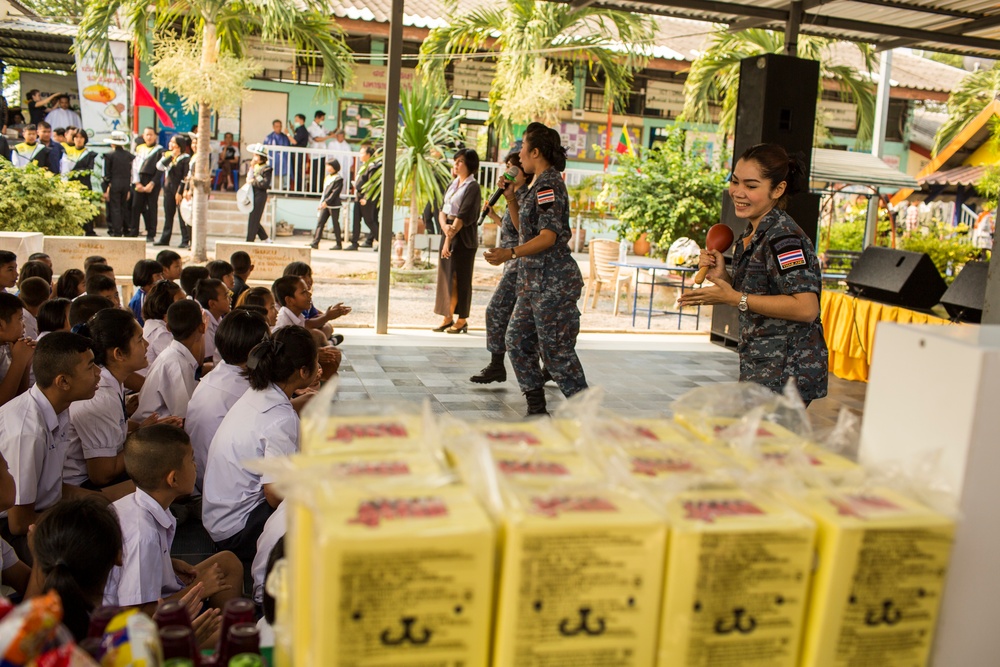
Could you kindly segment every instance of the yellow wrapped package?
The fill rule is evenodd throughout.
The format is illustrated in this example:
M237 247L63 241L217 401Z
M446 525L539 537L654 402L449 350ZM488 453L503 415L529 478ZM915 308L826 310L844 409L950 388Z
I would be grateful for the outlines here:
M521 486L549 486L570 481L599 481L604 475L600 468L587 457L574 452L521 447L491 447L490 455L497 472L507 481Z
M290 565L292 570L293 640L293 664L331 667L458 665L486 665L488 660L494 578L495 538L492 522L468 489L459 485L433 486L383 483L376 486L337 485L327 493L318 493L309 505L301 504L290 520Z
M519 445L531 447L541 447L553 449L570 449L570 443L559 429L554 426L547 419L515 422L479 421L469 423L468 427L483 436L486 442L492 446L514 446Z
M691 486L710 485L715 487L733 485L727 473L727 469L737 467L720 453L690 446L648 446L634 445L620 447L613 455L627 467L628 474L636 481L653 484L676 481L683 486Z
M770 466L785 468L798 473L803 480L808 482L817 475L828 482L835 484L856 484L861 482L864 475L863 468L849 459L833 453L817 445L806 443L792 446L785 444L763 444L755 445L750 451L733 449L728 453L738 462L751 469Z
M391 452L412 448L422 440L424 428L423 417L418 414L375 414L343 415L330 416L321 427L313 427L310 437L302 438L302 453L324 453L341 450L350 451L387 451Z
M667 525L661 516L637 498L625 492L602 485L575 485L543 489L507 488L507 501L502 521L502 569L497 605L492 667L537 667L562 665L577 667L649 667L654 661Z
M666 419L631 419L627 421L634 425L638 433L653 444L667 446L684 446L692 443L692 439L686 430L673 421Z
M808 582L812 563L815 527L809 519L781 504L740 489L681 492L666 501L670 532L658 667L795 667L807 603Z
M741 420L733 417L711 417L699 416L698 420L682 414L677 414L674 419L705 443L716 445L725 445L723 437L727 429L741 426ZM755 432L753 436L756 442L763 444L782 444L787 445L805 443L803 438L792 431L776 423L762 420L757 423Z
M933 638L954 532L954 521L888 489L878 488L865 490L812 491L803 496L786 497L791 504L814 518L818 525L818 561L812 584L809 616L801 660L802 667L854 667L862 664L883 667L926 666Z

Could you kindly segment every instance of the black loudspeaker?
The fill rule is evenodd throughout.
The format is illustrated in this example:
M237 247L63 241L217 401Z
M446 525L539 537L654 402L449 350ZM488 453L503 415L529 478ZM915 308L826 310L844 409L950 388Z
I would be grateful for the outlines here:
M939 302L947 287L939 272L927 254L870 246L861 255L855 262L846 279L850 293L866 299L918 310L928 310Z
M982 318L989 267L989 262L968 262L941 298L941 302L952 319L976 323L980 323Z
M713 313L711 326L710 341L723 347L734 348L738 346L740 336L738 311L736 307L723 304L715 304L713 308Z

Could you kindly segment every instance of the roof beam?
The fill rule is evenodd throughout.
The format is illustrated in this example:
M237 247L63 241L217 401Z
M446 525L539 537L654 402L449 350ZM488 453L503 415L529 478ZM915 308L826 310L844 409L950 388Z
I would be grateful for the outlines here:
M982 38L960 34L954 34L938 31L910 28L888 24L876 24L855 20L811 14L806 14L803 18L803 24L827 27L854 32L880 34L910 39L920 42L940 43L994 51L1000 50L1000 40Z
M995 26L1000 25L1000 13L992 16L982 17L972 21L966 22L940 29L934 32L941 34L947 34L960 35L987 29ZM880 51L909 46L915 43L918 40L910 39L900 39L879 43L876 50Z
M726 14L739 17L749 17L766 19L783 23L787 21L789 13L787 10L739 4L715 0L640 0L642 4L651 5L667 8L676 8L718 14ZM602 5L614 7L620 9L627 9L630 3L614 2L601 2Z
M971 20L986 18L983 14L922 5L916 5L898 0L848 0L861 4L868 4L895 9L919 13L939 15L962 19Z

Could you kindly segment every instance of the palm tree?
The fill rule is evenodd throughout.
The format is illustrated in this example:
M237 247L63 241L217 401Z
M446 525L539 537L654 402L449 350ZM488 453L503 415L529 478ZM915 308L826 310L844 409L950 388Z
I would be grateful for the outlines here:
M152 51L154 35L191 35L200 52L200 63L190 62L191 69L199 70L203 83L200 90L175 91L197 103L199 150L195 158L193 210L193 261L206 261L207 213L210 173L209 152L203 149L209 145L209 127L214 79L232 76L233 70L220 67L220 60L241 61L251 38L294 46L298 59L305 59L307 66L323 65L321 81L331 91L341 88L350 75L351 56L340 29L330 19L327 4L319 0L298 0L294 2L259 2L252 0L89 0L79 28L77 47L84 52L95 51L99 67L114 68L107 39L108 29L121 23L133 33L135 47L142 58L148 58Z
M978 70L970 73L964 77L957 88L951 92L947 103L948 119L936 132L933 151L935 155L954 138L957 134L991 102L1000 95L1000 63L995 63L991 68ZM992 122L992 133L995 140L1000 141L1000 122L995 118Z
M557 79L566 80L561 69L577 63L586 63L593 78L604 75L606 99L620 106L627 97L635 72L644 66L655 35L655 23L648 17L622 11L591 7L575 8L567 4L530 0L507 0L506 4L493 8L482 8L450 19L450 25L432 30L421 46L421 68L427 77L441 84L448 57L472 54L488 48L494 53L497 66L490 95L490 116L488 122L503 138L508 138L512 123L535 120L522 114L550 111L553 104L559 109L569 102L557 85ZM554 88L556 92L548 96L550 109L527 109L518 102ZM523 95L527 84L532 95Z
M410 201L410 222L406 236L405 269L413 269L415 238L418 218L427 202L435 205L442 200L444 191L450 181L450 169L443 158L446 152L452 150L461 140L459 125L461 112L449 95L443 95L434 87L417 79L412 89L400 92L400 126L397 142L395 201ZM382 168L380 165L369 180L371 184L366 196L377 199L382 181ZM383 165L383 148L379 148L373 158ZM373 128L384 127L384 118L375 118Z
M784 38L781 33L760 29L750 29L738 32L716 31L709 45L691 65L685 85L685 106L682 118L696 122L711 122L710 105L716 104L722 106L718 126L721 133L732 134L734 130L739 86L740 61L751 56L773 53L784 53ZM858 142L863 143L871 140L875 104L873 87L855 67L835 63L831 60L833 41L815 36L799 35L797 57L820 61L820 85L817 95L822 94L824 81L830 79L838 83L842 96L851 98L856 103L858 112ZM871 72L873 67L873 50L868 44L852 43L860 52L867 72ZM817 115L817 139L821 139L825 133L821 117Z

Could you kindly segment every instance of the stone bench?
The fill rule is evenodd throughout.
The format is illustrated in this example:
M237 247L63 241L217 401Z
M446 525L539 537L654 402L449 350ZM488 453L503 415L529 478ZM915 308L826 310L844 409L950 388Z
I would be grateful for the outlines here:
M244 251L248 253L254 266L252 276L253 280L261 280L272 281L282 276L286 266L292 262L297 261L311 263L311 250L308 246L292 245L227 242L220 241L216 243L215 254L216 259L229 261L233 252Z
M52 259L54 273L58 275L71 268L84 269L84 259L95 254L104 257L107 264L115 269L117 275L131 277L133 269L137 262L146 258L146 241L140 238L119 238L75 236L44 236L44 250Z
M44 252L44 238L42 234L37 232L0 232L0 250L4 250L12 252L17 255L19 266L28 261L28 257L33 253Z

